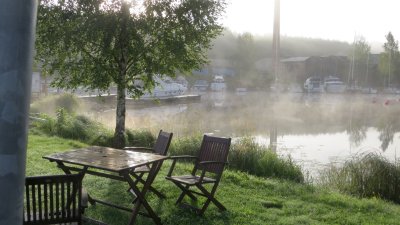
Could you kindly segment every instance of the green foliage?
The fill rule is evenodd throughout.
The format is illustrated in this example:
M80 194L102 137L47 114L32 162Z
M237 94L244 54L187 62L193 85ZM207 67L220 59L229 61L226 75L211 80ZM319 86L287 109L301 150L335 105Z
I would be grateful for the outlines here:
M172 142L170 146L169 151L170 155L190 155L194 156L198 155L198 152L200 148L202 137L202 135L195 135L193 136L183 137L177 138L173 138Z
M113 134L111 130L106 129L103 125L84 116L80 115L69 114L65 109L59 108L56 112L56 118L53 118L45 114L40 114L38 117L39 119L33 122L31 132L41 134L52 135L75 140L78 140L91 145L106 146L110 147L113 146ZM141 131L127 130L125 138L126 145L132 146L149 147L153 147L156 138L148 131Z
M400 203L400 164L390 162L382 156L371 153L353 159L348 161L341 167L335 167L333 166L322 173L321 182L325 185L329 187L335 188L345 193L346 193L361 197L376 197Z
M264 177L271 177L290 180L297 182L304 182L304 177L302 172L300 166L296 165L290 157L286 158L279 156L274 152L266 147L260 145L255 142L253 138L249 137L245 137L237 140L232 145L229 157L229 167L235 169L253 174Z
M107 146L111 145L106 145L107 141L107 137L112 137L112 133L101 125L100 123L91 120L85 116L70 114L63 108L59 108L56 113L56 118L53 118L44 114L39 115L40 120L34 121L32 125L32 129L37 130L44 133L48 135L53 135L61 137L70 139L77 140L90 144L99 144Z
M80 100L74 95L72 94L63 94L61 95L50 95L43 98L32 103L30 107L30 112L33 113L43 113L50 114L55 112L57 108L62 108L69 113L75 113L78 109L81 104Z
M153 147L155 142L155 138L151 132L144 130L138 130L140 131L134 130L129 130L129 128L126 132L126 136L127 146L132 146L149 147Z
M400 77L398 76L400 69L400 53L398 47L398 42L394 37L390 31L385 37L386 37L386 41L383 46L384 50L384 52L380 54L379 69L379 70L381 74L384 78L384 87L390 87L394 84L391 84L395 82L400 82Z
M280 178L290 180L297 182L303 182L304 178L300 167L293 162L290 158L284 158L279 156L274 152L267 148L256 143L253 138L245 137L233 141L228 158L229 164L229 168L250 173L258 176ZM200 148L202 138L201 134L196 136L188 137L184 137L177 139L173 139L169 152L172 155L197 155Z
M44 72L54 76L53 85L63 88L72 89L82 87L92 90L97 89L104 92L114 83L117 87L117 119L114 140L115 147L123 147L125 127L125 96L126 90L131 97L141 96L147 90L151 90L155 84L154 75L158 74L170 76L174 76L177 71L190 71L201 66L207 62L206 50L210 48L212 39L218 36L222 29L219 19L225 7L225 0L188 0L184 1L172 0L137 1L114 0L110 1L67 0L63 1L41 0L38 11L37 36L36 44L37 48L36 58L42 62ZM143 86L138 86L136 81L142 81Z

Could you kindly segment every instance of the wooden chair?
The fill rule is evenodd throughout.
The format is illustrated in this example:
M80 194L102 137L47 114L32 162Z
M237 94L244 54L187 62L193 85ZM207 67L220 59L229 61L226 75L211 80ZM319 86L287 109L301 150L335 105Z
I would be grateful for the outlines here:
M221 211L227 210L220 202L216 200L214 196L221 178L224 168L227 163L227 159L231 141L231 138L223 138L204 135L200 149L197 157L191 156L172 156L173 161L166 179L171 181L181 189L182 191L176 203L182 206L187 206L195 210L199 215L203 214L212 201ZM176 176L171 176L175 166L177 159L195 159L194 167L190 175ZM194 194L208 198L201 209L185 203L181 203L184 197L187 195L193 200L197 200ZM211 184L211 191L209 191L202 185ZM190 190L191 187L195 187L201 192ZM207 174L212 174L214 177L204 176Z
M165 131L160 130L158 137L155 144L153 148L137 147L125 147L124 150L135 151L145 151L161 155L167 155L168 150L172 139L173 133L163 132ZM131 175L136 178L135 183L136 184L139 182L143 184L145 183L145 182L142 177L147 173L151 170L150 169L148 165L147 165L136 168L133 172L132 170ZM156 194L159 198L165 198L165 195L158 191L153 187L149 186L149 190ZM161 161L157 166L157 173L162 166L162 162Z
M82 217L83 209L81 205L82 193L82 174L74 174L72 175L61 175L43 176L27 177L25 180L25 190L24 213L24 225L61 224L61 223L82 224Z

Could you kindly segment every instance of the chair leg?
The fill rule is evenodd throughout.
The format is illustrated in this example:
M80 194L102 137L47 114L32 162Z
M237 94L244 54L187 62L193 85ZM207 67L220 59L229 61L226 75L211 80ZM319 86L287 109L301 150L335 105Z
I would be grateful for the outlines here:
M175 204L179 204L183 199L185 195L188 195L192 200L196 201L197 199L189 190L190 186L188 185L183 186L183 185L177 182L174 182L182 191L181 195L180 195Z
M198 184L196 185L202 192L202 193L206 195L207 197L207 198L206 202L201 210L202 213L204 213L204 212L208 206L211 200L221 211L225 211L226 209L214 196L217 186L217 184L215 184L211 192L211 193L206 190L202 185Z

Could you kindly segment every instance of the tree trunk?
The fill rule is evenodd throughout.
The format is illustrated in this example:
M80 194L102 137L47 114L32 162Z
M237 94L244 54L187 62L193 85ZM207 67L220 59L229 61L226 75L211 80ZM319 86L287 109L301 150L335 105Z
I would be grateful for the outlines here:
M122 18L121 25L121 30L119 43L120 49L120 56L118 64L119 64L119 75L117 81L117 98L116 121L116 126L114 136L114 142L113 147L122 149L125 145L125 127L126 105L126 82L127 54L128 56L127 49L128 44L129 46L129 41L127 29L127 25L129 18L129 8L128 3L124 2L121 7Z
M126 103L125 96L126 98L125 88L125 84L123 83L124 84L119 84L117 87L117 99L116 120L116 126L114 136L114 142L113 147L122 149L125 145L125 125L126 107Z

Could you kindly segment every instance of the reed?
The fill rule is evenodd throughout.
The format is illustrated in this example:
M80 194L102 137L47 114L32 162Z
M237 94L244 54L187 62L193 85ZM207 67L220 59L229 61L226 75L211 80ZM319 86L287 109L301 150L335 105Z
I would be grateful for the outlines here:
M289 180L300 183L304 182L304 176L300 166L295 163L290 157L279 156L278 154L267 147L259 144L255 141L253 137L243 137L234 141L229 156L229 168L242 171L262 177L269 177Z
M344 193L346 193L360 197L375 197L384 199L399 203L400 203L400 164L397 162L391 162L377 153L368 153L368 154L357 156L347 161L341 166L332 166L322 172L321 177L320 175L321 184L325 186L334 188Z

